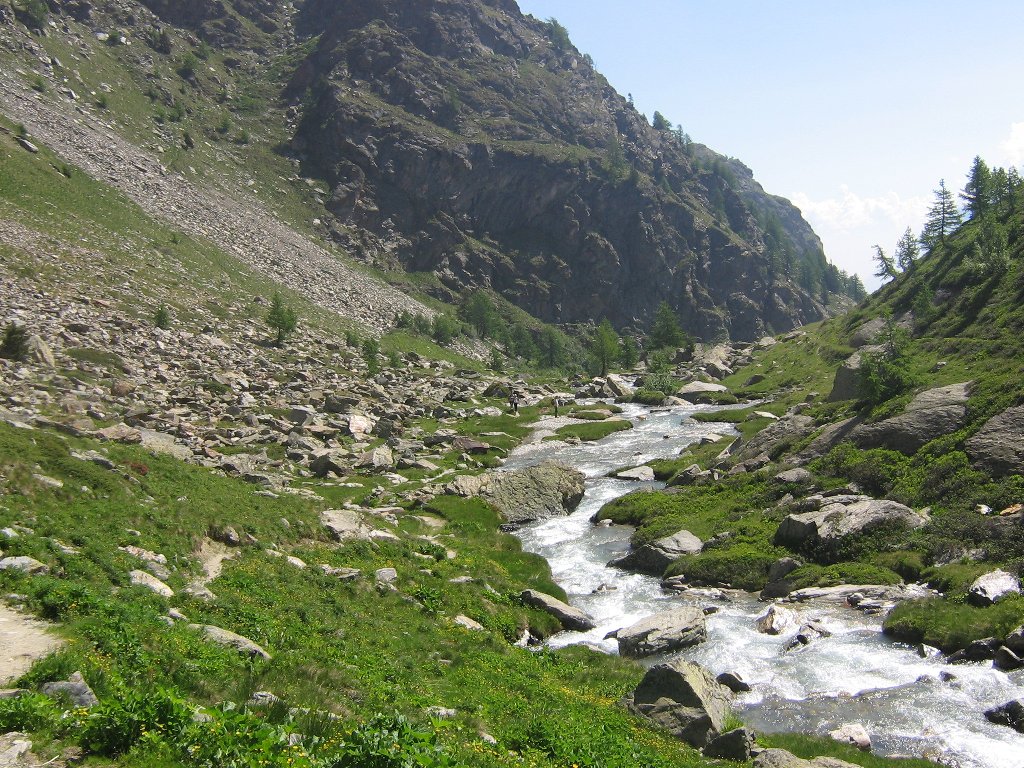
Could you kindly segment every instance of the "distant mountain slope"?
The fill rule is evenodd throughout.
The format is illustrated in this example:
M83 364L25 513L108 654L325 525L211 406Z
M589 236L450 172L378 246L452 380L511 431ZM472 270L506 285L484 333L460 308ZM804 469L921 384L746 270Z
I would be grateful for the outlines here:
M396 0L308 0L297 15L297 31L316 42L291 81L290 95L305 106L294 144L309 166L321 170L333 189L327 208L336 216L336 235L370 258L397 261L410 270L437 272L446 286L490 285L539 317L560 322L581 322L608 316L619 326L646 323L660 301L669 301L691 331L706 338L752 338L821 318L828 313L822 302L857 289L822 258L820 241L790 202L766 195L746 168L686 139L663 122L656 130L574 49L562 27L522 15L513 1L441 0L413 3Z

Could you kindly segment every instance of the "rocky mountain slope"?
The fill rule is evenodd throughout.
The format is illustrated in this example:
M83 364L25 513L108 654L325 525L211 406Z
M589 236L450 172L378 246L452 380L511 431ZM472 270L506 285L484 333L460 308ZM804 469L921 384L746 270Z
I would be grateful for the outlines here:
M270 231L270 211L375 268L420 273L416 283L448 301L470 287L490 287L545 321L580 324L607 317L620 327L645 328L659 302L668 301L692 335L750 340L824 317L861 288L826 262L816 236L789 201L766 194L742 163L721 157L663 122L655 128L601 77L559 26L521 15L515 3L450 0L429 3L237 0L206 3L52 1L43 25L49 38L25 36L16 20L31 21L19 3L1 5L16 77L5 78L6 111L75 162L93 160L87 171L138 174L139 204L183 211L183 195L169 194L166 185L219 186L218 202L201 204L226 225L201 227L251 261L278 261L277 278L343 297L334 307L359 306L372 295L394 315L402 302L377 290L344 290L356 273L331 267L279 231ZM70 107L88 116L72 133L60 111ZM11 91L16 82L37 87L30 100ZM228 198L239 201L231 216L221 215ZM265 234L276 246L248 241ZM249 203L258 196L267 212Z
M665 124L655 128L606 82L557 25L522 16L512 2L332 2L305 2L296 18L297 31L311 38L311 49L290 79L288 93L304 106L293 143L308 165L322 170L332 189L326 207L334 216L338 239L382 260L393 259L410 270L435 272L447 287L489 285L537 316L555 322L581 322L607 316L618 326L646 324L659 301L669 301L697 337L750 339L824 317L829 298L851 294L851 285L821 258L821 244L791 203L765 194L747 169L679 136Z

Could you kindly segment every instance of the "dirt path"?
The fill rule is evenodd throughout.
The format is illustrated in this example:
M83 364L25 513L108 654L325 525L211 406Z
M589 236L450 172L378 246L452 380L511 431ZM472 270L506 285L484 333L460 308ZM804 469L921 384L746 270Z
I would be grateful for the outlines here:
M6 686L26 672L36 660L48 655L59 648L63 643L60 639L51 633L47 624L0 604L0 687Z

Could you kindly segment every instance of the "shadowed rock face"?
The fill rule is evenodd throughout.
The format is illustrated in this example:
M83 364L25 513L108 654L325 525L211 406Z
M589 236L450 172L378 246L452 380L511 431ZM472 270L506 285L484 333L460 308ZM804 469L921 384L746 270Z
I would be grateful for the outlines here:
M514 3L497 0L309 0L295 21L300 35L322 35L293 77L289 97L306 105L293 146L331 187L327 205L338 240L368 260L436 274L449 290L489 285L537 316L550 321L575 322L608 316L616 325L647 321L660 301L668 300L689 329L705 338L753 339L823 317L818 299L799 288L767 256L765 220L773 220L772 237L782 239L796 256L820 251L820 242L791 203L765 194L748 169L699 145L684 146L670 131L656 131L574 48L555 45L546 24L522 15ZM621 166L608 158L621 152Z
M1006 410L990 419L982 426L978 433L966 442L967 453L976 465L995 476L1002 476L1024 472L1024 406L1018 406Z

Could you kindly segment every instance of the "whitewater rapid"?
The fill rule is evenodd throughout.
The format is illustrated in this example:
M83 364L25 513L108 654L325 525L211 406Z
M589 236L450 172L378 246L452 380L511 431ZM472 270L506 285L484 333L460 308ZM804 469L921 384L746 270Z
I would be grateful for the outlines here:
M589 520L605 503L633 490L662 485L605 478L613 470L676 455L685 447L710 434L736 434L731 424L695 422L691 414L715 409L699 406L665 409L626 405L623 414L635 427L596 442L572 445L556 442L531 442L515 450L505 466L511 470L554 458L577 468L587 476L585 498L573 514L528 525L517 531L526 550L543 555L572 603L593 615L598 627L588 632L562 632L549 640L552 647L586 643L617 653L617 642L604 636L642 618L684 603L719 609L708 617L708 641L679 654L717 673L738 672L754 689L736 699L737 714L748 726L763 732L793 731L825 734L845 723L861 723L871 736L873 751L880 754L925 757L962 768L1024 768L1024 734L987 722L983 710L1024 696L1024 670L1009 674L993 669L990 663L947 664L941 655L922 659L912 647L889 640L881 632L881 619L831 601L786 606L798 611L801 623L814 618L833 633L798 650L785 650L797 630L773 637L756 632L753 621L768 607L753 595L735 591L706 590L681 595L661 590L658 579L606 567L608 560L627 551L631 528L625 526L595 527ZM645 660L650 665L667 657Z

